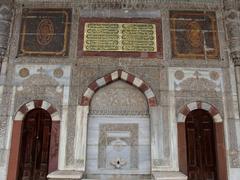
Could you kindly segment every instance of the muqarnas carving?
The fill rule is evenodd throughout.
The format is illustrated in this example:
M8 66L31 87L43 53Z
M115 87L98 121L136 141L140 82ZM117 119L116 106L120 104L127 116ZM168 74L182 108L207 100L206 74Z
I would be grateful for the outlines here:
M24 9L23 11L22 24L22 28L20 38L20 42L19 55L37 55L42 56L40 55L51 56L67 56L68 52L69 36L71 24L71 9Z
M217 33L217 26L215 14L214 12L190 12L172 11L170 13L171 35L172 50L172 54L174 58L198 59L219 59L219 45Z

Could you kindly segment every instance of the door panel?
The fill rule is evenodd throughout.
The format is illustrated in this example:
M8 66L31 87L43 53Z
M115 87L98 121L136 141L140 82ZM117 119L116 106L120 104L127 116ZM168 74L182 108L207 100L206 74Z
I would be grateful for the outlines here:
M51 118L48 112L44 110L40 109L36 109L29 112L26 116L23 123L23 127L21 141L21 153L19 167L19 171L18 180L45 180L48 172L48 164L49 150L51 130Z
M186 119L186 131L187 147L188 169L188 180L217 180L216 173L216 162L215 153L216 153L215 149L214 134L213 123L213 119L207 111L201 110L195 110L190 112Z

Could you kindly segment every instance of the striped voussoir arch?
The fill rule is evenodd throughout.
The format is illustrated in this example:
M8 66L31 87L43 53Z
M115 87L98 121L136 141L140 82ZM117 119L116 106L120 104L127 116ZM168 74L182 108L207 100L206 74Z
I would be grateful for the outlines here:
M208 111L213 118L214 122L217 123L223 122L222 118L219 112L216 107L208 103L200 101L195 101L197 102L192 102L186 105L181 108L179 114L178 112L178 116L177 121L180 122L185 122L186 118L188 114L189 113L194 110L199 109L205 110Z
M149 106L152 107L157 106L157 101L155 96L151 88L142 80L129 73L122 70L117 70L113 72L108 74L103 77L96 80L90 84L85 92L82 97L80 103L81 106L89 106L92 98L94 94L98 90L103 87L115 81L120 80L124 81L134 86L140 90L142 92L143 92L147 99Z
M57 111L49 102L42 100L33 100L21 106L20 108L17 112L14 120L18 121L22 121L27 113L32 110L38 108L44 109L45 110L50 114L52 121L60 121L60 117L58 112Z

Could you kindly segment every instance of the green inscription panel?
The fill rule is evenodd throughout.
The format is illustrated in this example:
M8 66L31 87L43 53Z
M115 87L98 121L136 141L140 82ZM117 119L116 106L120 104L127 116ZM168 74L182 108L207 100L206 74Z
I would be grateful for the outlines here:
M157 52L156 37L156 28L155 24L137 23L85 23L84 36L84 51L115 51L138 52Z

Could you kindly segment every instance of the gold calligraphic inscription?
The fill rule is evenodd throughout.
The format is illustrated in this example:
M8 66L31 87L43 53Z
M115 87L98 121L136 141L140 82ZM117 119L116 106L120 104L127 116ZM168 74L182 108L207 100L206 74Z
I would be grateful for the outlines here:
M41 20L38 26L37 33L37 40L40 45L47 45L52 41L54 33L54 27L52 21L49 19L45 19Z
M139 52L157 52L156 37L156 28L155 24L133 23L85 23L84 42L84 51L116 51Z

